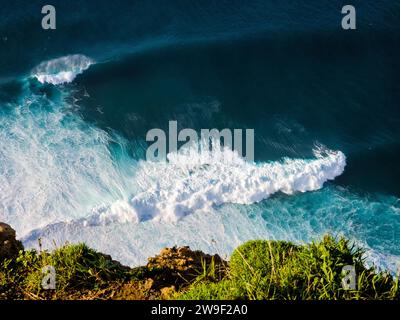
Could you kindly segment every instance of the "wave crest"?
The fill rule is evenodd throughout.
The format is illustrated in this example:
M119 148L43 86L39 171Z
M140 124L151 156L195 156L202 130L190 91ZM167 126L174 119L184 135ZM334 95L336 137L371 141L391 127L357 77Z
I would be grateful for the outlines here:
M77 54L75 55L70 55L40 63L39 65L32 70L32 76L36 77L39 82L44 83L49 83L55 85L73 82L77 75L82 73L95 63L92 59L84 55Z
M141 185L142 191L125 202L119 201L111 205L94 208L91 215L83 220L84 225L104 225L115 223L137 222L147 220L157 220L174 221L198 210L209 210L213 207L228 203L241 204L252 204L263 200L278 192L290 194L317 190L321 188L326 181L334 179L343 173L346 163L346 156L340 151L334 151L325 149L323 154L320 149L315 151L315 159L283 159L282 161L258 164L246 162L237 153L230 150L223 150L224 158L232 161L219 161L220 157L205 157L197 154L198 161L193 161L195 155L191 149L186 153L169 154L169 162L155 162L143 161L138 164L135 180Z

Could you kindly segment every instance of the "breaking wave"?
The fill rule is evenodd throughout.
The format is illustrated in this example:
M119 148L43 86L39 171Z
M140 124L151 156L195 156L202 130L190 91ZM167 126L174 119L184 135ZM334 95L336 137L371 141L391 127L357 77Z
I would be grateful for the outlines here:
M278 192L290 195L299 192L315 191L321 188L325 182L333 179L343 173L346 163L346 157L342 152L318 148L314 151L315 159L291 159L287 158L282 161L256 164L247 162L236 153L228 149L211 153L201 154L195 149L189 149L182 153L168 154L168 162L156 162L142 161L138 164L134 180L141 186L142 191L127 201L118 201L108 206L101 206L93 209L92 215L82 220L85 225L102 225L113 223L138 222L151 219L169 221L175 221L198 210L210 211L213 207L228 203L239 204L250 204L259 202Z
M39 65L32 70L32 74L39 82L43 83L47 83L55 85L73 82L77 75L82 73L90 67L95 61L89 58L84 55L76 54L74 55L70 55L40 63Z

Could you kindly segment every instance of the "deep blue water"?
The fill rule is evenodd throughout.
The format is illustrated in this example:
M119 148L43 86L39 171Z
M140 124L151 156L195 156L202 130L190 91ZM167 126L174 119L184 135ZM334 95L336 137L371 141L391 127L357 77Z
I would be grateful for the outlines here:
M257 237L309 241L326 233L343 234L370 250L373 261L394 269L400 254L400 168L400 61L400 1L352 1L357 10L357 30L343 31L341 27L343 1L175 1L117 1L51 1L57 10L57 30L45 31L40 28L41 8L48 1L14 1L1 4L0 21L0 219L14 225L27 245L34 246L38 237L45 236L62 241L84 240L132 265L163 246L183 242L211 251L215 249L207 234L202 240L190 235L190 228L217 233L218 250L226 254L241 241ZM64 226L63 222L84 218L102 206L146 192L146 181L139 180L137 162L144 157L146 132L153 128L167 129L169 120L177 120L179 128L255 128L255 159L258 164L283 159L312 159L316 144L346 154L346 167L342 174L319 190L288 195L279 192L260 202L245 205L226 203L179 220L178 226L145 222L85 227ZM96 62L69 84L42 84L31 76L33 68L43 62L79 53ZM197 221L195 217L211 213L220 216ZM159 233L159 239L152 238L155 231ZM235 225L242 218L240 228Z

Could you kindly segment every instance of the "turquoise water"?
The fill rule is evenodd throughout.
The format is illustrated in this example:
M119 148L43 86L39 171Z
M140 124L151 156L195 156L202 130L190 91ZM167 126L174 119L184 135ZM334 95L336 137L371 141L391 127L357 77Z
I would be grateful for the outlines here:
M400 5L392 1L364 1L357 4L357 31L343 31L340 27L342 2L338 1L280 2L263 1L171 2L102 1L73 3L54 0L57 11L57 31L43 31L40 26L41 1L15 1L4 6L0 21L0 219L14 226L26 246L35 247L40 236L48 247L66 242L84 241L126 263L139 264L164 246L189 244L193 247L228 255L234 247L248 239L259 238L283 239L301 242L318 239L326 232L349 237L368 250L369 262L395 270L400 256L400 205L399 198L400 122L399 101ZM186 128L253 128L255 132L255 164L224 165L215 160L205 165L188 167L180 162L156 166L144 160L146 132L153 128L167 129L169 120L177 120L179 129ZM325 149L322 159L315 151Z

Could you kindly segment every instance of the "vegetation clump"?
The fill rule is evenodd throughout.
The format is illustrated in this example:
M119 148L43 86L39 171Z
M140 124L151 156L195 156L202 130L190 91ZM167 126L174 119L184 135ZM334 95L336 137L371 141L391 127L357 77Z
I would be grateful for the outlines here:
M76 245L66 245L50 253L46 251L38 252L36 250L20 251L19 255L13 260L6 259L0 267L0 296L21 299L30 298L34 299L49 298L61 299L75 296L76 295L90 295L90 292L100 292L116 282L128 280L131 273L131 269L123 266L119 263L112 260L110 256L99 253L83 244ZM56 290L43 290L42 281L45 275L43 269L47 266L52 266L56 271Z
M337 240L330 236L325 236L322 241L300 246L295 245L289 242L279 241L257 240L247 242L236 249L232 254L229 273L223 281L211 284L204 282L193 286L178 297L182 299L283 299L287 300L298 299L304 300L353 299L365 300L370 299L399 299L398 278L395 278L387 272L379 272L372 268L366 268L364 258L364 251L352 245L344 238ZM345 265L354 266L356 274L356 289L346 290L342 283L344 276L342 270Z
M283 299L287 300L368 299L400 299L398 277L365 266L364 251L355 247L346 238L336 239L326 235L321 241L303 245L282 241L256 240L247 242L235 249L228 264L217 255L209 255L199 251L192 251L189 247L165 248L159 254L149 259L147 265L135 268L126 267L115 261L110 256L98 252L83 244L66 245L51 252L40 250L24 250L16 241L16 246L10 246L10 242L15 241L15 233L4 227L3 234L13 235L12 239L4 240L1 249L7 253L0 256L0 299L207 299ZM346 290L343 286L343 266L353 265L356 273L356 289ZM56 272L56 289L50 290L43 288L43 271L46 266L52 266ZM13 248L11 256L4 248Z

